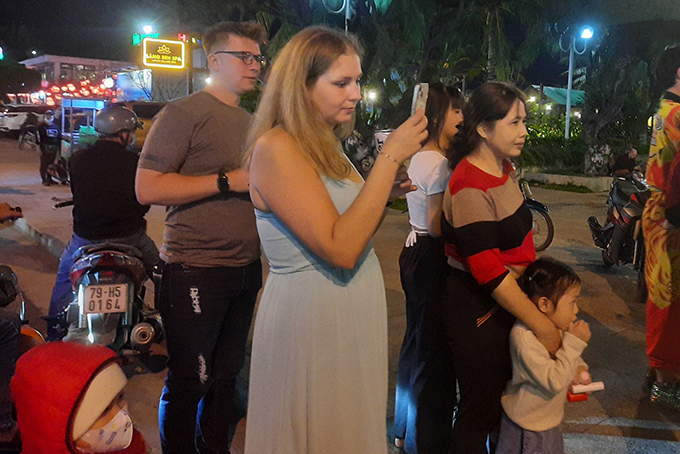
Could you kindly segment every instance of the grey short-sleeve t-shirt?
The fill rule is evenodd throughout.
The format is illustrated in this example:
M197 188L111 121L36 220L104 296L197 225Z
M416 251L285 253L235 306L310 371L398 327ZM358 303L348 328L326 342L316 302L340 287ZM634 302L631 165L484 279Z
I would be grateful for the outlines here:
M205 91L201 91L172 102L163 108L154 121L146 139L139 162L139 167L164 173L177 173L183 175L207 175L230 171L240 167L245 149L246 136L252 116L243 109L225 104ZM254 209L248 193L233 193L218 195L184 205L168 206L165 224L164 241L160 251L161 258L166 262L208 267L227 266L241 266L251 263L260 257L260 245L256 227Z

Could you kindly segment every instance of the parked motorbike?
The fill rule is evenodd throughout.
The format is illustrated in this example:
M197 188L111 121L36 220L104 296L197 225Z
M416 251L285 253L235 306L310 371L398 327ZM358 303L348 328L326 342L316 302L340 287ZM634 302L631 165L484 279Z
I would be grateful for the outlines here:
M20 150L24 149L24 146L28 146L29 149L34 150L37 148L37 127L34 125L27 125L22 127L18 139L18 147Z
M54 180L59 182L61 184L66 185L70 185L70 179L68 169L68 165L66 160L63 156L58 155L54 162L49 164L47 170L48 175Z
M40 344L45 344L44 338L40 332L29 325L29 321L26 316L26 304L23 293L20 289L17 277L12 268L6 265L0 265L0 307L11 307L18 299L18 307L14 308L19 311L19 317L22 323L20 345L20 354L24 353L34 346Z
M147 354L154 343L160 343L164 337L163 327L159 312L144 300L147 276L140 252L135 248L126 244L102 243L83 246L76 251L76 260L70 271L70 278L75 294L75 299L66 309L62 317L69 326L67 336L63 339L105 345L119 353L129 349L135 354Z
M545 250L552 242L554 238L554 225L550 215L548 207L534 199L528 183L523 180L521 187L525 200L532 213L533 231L533 236L536 253Z
M611 186L607 203L607 217L603 227L595 216L588 217L588 222L593 240L596 246L602 250L602 259L605 266L610 267L615 265L632 263L638 273L638 290L641 303L647 300L644 270L645 266L645 248L641 223L641 219L645 204L651 193L649 188L643 176L638 172L632 172L625 176L615 176Z
M3 360L9 359L14 362L31 348L38 345L46 343L40 332L30 326L26 314L26 305L23 294L20 289L18 283L18 279L12 268L6 265L0 265L0 306L9 311L17 311L21 322L21 326L19 342L19 351L17 357L17 352L12 349L4 349L0 354L4 355ZM16 432L11 438L7 437L0 442L0 453L4 453L19 454L22 450L20 435Z

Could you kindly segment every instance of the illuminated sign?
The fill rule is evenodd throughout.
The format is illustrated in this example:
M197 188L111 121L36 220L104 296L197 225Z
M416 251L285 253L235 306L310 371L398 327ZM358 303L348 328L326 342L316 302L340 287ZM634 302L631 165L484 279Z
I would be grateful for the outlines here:
M182 33L178 33L178 40L185 42L187 42L187 35Z
M4 60L4 51L2 47L0 47L0 60Z
M150 38L143 39L143 65L151 67L156 67L174 69L183 69L185 66L185 43L181 41Z
M159 33L155 33L145 34L134 33L132 36L132 41L133 45L137 46L140 45L145 38L159 38Z

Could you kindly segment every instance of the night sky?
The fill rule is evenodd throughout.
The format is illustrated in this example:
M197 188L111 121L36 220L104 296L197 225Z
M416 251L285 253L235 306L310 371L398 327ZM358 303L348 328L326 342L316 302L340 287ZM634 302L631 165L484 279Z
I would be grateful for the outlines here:
M131 34L139 30L148 17L152 17L150 8L141 6L143 2L131 0L4 0L0 2L0 42L9 58L19 60L31 57L30 51L35 49L39 54L50 54L121 60L128 60L133 57L135 49L131 44Z

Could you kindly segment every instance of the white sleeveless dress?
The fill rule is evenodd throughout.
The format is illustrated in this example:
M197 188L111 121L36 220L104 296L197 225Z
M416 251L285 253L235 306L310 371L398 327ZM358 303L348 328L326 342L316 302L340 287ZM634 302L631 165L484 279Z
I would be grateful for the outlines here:
M257 227L270 268L255 323L251 364L245 454L382 454L387 451L386 432L386 410L388 386L386 299L382 272L371 241L352 270L341 269L325 262L299 241L275 215L256 210ZM351 205L363 184L325 178L324 183L338 211L342 213Z

